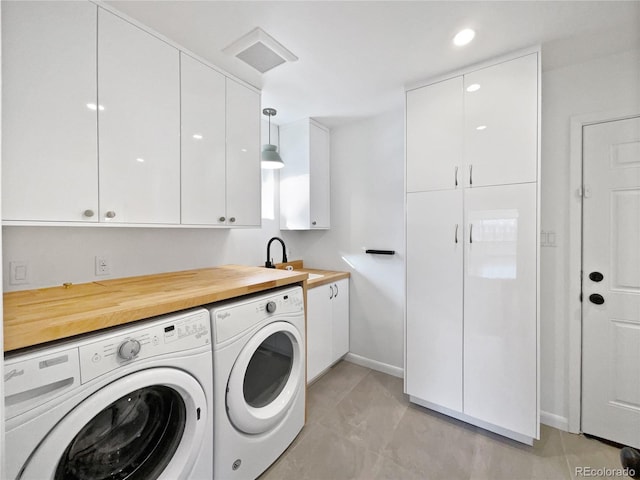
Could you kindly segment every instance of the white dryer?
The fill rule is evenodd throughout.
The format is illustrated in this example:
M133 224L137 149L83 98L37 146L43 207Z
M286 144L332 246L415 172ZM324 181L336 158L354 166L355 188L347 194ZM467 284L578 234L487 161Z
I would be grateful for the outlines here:
M212 359L209 311L196 309L139 322L7 357L5 364L6 466L7 478L25 480L63 479L68 480L135 479L144 480L211 479L213 470Z
M230 302L211 305L214 369L214 476L215 480L240 479L254 479L267 469L289 446L304 426L305 404L305 323L303 291L301 287L291 287Z

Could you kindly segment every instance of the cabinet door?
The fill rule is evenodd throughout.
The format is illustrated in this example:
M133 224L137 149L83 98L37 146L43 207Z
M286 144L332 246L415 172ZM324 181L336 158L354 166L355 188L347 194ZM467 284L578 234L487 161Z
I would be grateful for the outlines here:
M332 350L331 363L335 362L349 352L349 279L343 279L332 284L333 290L329 289L333 296L331 300L332 308Z
M260 138L260 95L252 90L234 81L226 78L227 100L226 122L227 129L226 174L227 221L229 225L254 226L261 226L261 187L260 152L259 142Z
M225 222L226 183L225 164L225 76L183 53L181 53L181 176L181 224L203 224L216 225Z
M310 122L309 129L309 153L310 185L310 229L326 229L330 228L330 137L329 131Z
M331 362L332 320L331 321L332 310L330 290L328 284L308 290L307 295L307 382L311 381L323 371L330 366Z
M407 192L449 189L461 185L462 167L463 110L462 77L457 77L407 92L406 101L406 129Z
M96 6L88 2L5 2L2 6L2 73L3 77L2 168L3 219L8 220L53 221L97 221L98 200L96 54ZM90 209L97 214L91 217L82 214Z
M180 223L180 150L179 59L178 50L103 9L99 9L98 49L99 113L99 144L100 206L101 220L132 223ZM110 219L106 212L113 212L116 216Z
M462 190L439 191L407 194L407 291L406 346L406 388L408 394L453 410L462 411L463 348L463 230L462 226L463 198Z
M309 142L310 138L309 121L305 119L279 128L280 150L283 161L285 165L280 171L280 229L285 230L307 230L310 226L310 202L311 192Z
M471 416L529 437L536 437L537 403L537 324L536 301L537 278L536 183L469 189L465 191L466 222L468 229L465 235L464 361L464 412Z
M538 73L537 54L534 53L517 59L479 70L464 76L465 148L465 169L464 180L466 186L472 181L473 186L497 185L514 183L535 182L537 177Z

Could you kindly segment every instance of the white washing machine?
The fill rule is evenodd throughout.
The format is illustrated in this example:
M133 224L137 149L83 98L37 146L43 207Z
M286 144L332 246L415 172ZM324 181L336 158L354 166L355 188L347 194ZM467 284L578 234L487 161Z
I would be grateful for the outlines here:
M226 303L211 305L214 371L214 476L215 480L240 479L255 479L277 459L293 441L304 426L305 404L305 324L303 291L301 287L291 287Z
M213 474L212 454L213 444L212 356L209 311L196 309L139 322L7 357L5 364L6 478L25 480L63 479L68 480L135 479L144 480L211 479Z

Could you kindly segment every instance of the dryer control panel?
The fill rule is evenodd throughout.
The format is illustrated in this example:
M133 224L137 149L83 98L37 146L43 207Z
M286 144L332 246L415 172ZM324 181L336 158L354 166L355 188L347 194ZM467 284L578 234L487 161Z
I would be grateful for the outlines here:
M211 344L210 325L210 318L207 310L197 309L181 313L168 315L144 321L139 327L134 327L109 335L101 334L99 341L85 343L79 346L81 378L81 382L84 383L110 371L129 364L138 360L166 354L200 348Z

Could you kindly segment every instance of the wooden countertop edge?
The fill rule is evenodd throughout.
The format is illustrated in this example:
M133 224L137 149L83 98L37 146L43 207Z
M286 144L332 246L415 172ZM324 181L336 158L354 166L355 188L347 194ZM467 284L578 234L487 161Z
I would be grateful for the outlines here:
M139 282L155 278L162 280L174 276L197 274L211 269L197 270L137 277L131 277L77 285L105 296L114 295L126 299L92 311L76 311L63 315L54 316L54 320L43 319L18 322L21 308L27 309L31 306L37 305L41 307L48 305L47 296L53 294L52 303L59 301L66 294L68 302L69 293L61 288L43 289L5 293L4 351L8 352L71 337L152 317L242 296L297 283L304 283L307 277L306 272L296 271L286 271L287 275L278 274L278 278L243 284L227 288L221 285L195 287L191 289L196 291L176 291L169 295L166 291L152 292L143 295L145 298L131 296L130 302L126 301L127 295L124 291L127 285L135 285ZM7 298L27 298L22 304L6 301ZM269 276L267 269L259 269L260 277ZM7 321L7 305L14 310ZM230 270L234 266L225 266L217 268ZM234 279L236 284L242 280ZM139 305L132 305L133 301Z
M307 287L309 289L327 284L350 277L350 273L346 272L312 268L305 267L302 260L294 260L284 263L279 263L275 265L276 269L285 270L288 266L293 268L293 270L288 270L295 272L313 273L321 275L324 277L307 280Z

